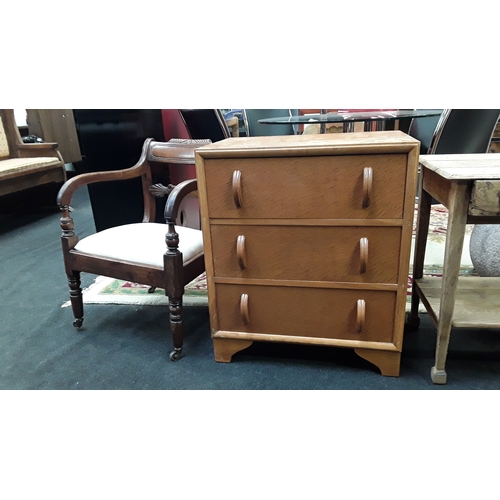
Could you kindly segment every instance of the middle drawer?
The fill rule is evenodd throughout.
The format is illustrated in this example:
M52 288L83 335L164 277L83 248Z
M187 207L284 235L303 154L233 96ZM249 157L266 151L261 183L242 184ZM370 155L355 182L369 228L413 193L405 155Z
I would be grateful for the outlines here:
M211 226L214 272L215 277L234 277L254 279L271 279L342 282L380 283L398 283L399 255L401 239L401 227L285 226L273 225L267 226L215 224Z

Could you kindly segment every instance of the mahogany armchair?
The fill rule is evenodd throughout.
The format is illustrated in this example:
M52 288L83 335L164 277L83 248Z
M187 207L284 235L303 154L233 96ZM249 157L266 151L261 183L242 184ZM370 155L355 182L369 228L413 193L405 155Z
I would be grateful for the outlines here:
M14 111L10 109L0 109L0 196L5 195L40 185L51 183L62 183L66 181L66 174L64 162L57 148L58 143L41 143L27 144L23 143L20 133L15 121Z
M185 285L205 271L202 234L200 230L176 225L177 215L182 199L197 189L197 179L184 181L176 186L152 185L152 165L156 163L194 164L194 149L210 142L209 140L191 140L173 139L168 142L156 142L152 139L146 139L140 158L134 166L126 169L82 174L74 177L65 183L59 192L57 200L61 210L62 247L65 269L68 279L75 328L80 328L83 322L83 302L80 275L84 272L120 279L164 289L167 295L174 350L169 354L172 361L179 359L183 345L183 297ZM121 181L141 177L144 202L143 221L110 228L80 239L75 231L70 206L72 195L79 188L95 182ZM166 224L155 222L156 198L168 196L164 213Z

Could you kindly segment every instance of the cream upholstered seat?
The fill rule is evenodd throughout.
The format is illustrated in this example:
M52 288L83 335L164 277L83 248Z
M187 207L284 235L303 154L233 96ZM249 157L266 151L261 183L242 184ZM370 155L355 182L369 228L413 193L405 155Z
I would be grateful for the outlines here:
M155 223L137 223L119 226L107 229L89 236L79 241L74 248L75 252L134 263L152 266L163 270L163 255L166 249L165 242L166 228L165 224ZM182 254L183 264L188 264L203 254L203 246L202 231L175 225L175 230L179 237L179 250Z
M144 144L141 156L136 165L127 169L88 173L75 176L64 184L58 195L58 203L61 208L62 248L66 273L68 280L75 327L80 327L83 322L83 303L80 276L81 272L93 273L164 289L167 296L174 349L169 358L176 361L180 356L183 345L183 302L184 286L205 271L202 234L200 230L177 225L177 214L183 198L197 190L197 179L184 181L174 187L153 183L153 166L165 169L165 165L157 165L162 163L194 164L194 152L196 148L209 143L209 140L183 140L173 139L168 142L156 142L148 138ZM109 228L86 237L80 240L74 228L70 205L73 193L80 187L97 182L119 182L141 177L144 206L143 221ZM166 224L156 222L156 198L167 195L164 214ZM110 210L117 210L116 206L110 203Z
M54 166L60 166L60 159L51 157L49 158L19 158L5 159L0 162L0 173L4 179L15 177L18 175L27 174L35 172L40 172L51 169Z

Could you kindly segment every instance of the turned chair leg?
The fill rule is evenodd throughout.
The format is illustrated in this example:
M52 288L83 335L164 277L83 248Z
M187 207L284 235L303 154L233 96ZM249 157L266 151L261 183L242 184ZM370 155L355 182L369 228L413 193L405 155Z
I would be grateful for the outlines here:
M167 250L164 255L165 285L165 292L168 298L170 322L172 333L174 349L170 354L170 358L173 362L180 358L183 346L183 311L184 277L183 259L182 254L178 249L179 241L179 236L175 230L175 221L171 219L167 219L168 231L165 238L167 246Z
M73 272L73 274L68 274L68 283L70 290L70 299L72 307L73 314L75 319L72 325L76 328L80 328L82 325L84 317L83 312L83 299L81 287L80 272Z
M183 310L182 297L178 298L169 297L169 310L170 326L172 331L172 335L174 350L170 354L170 359L173 361L177 361L181 356L183 345Z

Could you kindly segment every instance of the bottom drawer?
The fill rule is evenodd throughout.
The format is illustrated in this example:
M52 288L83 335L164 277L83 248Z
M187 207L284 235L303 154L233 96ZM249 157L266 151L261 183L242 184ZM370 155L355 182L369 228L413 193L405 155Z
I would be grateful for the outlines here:
M383 342L393 342L396 292L385 291L349 290L317 288L216 284L216 298L218 322L218 330L318 338L338 339Z

